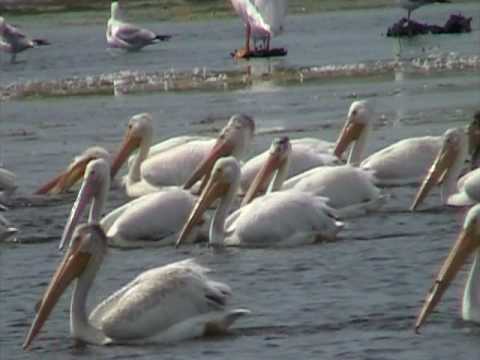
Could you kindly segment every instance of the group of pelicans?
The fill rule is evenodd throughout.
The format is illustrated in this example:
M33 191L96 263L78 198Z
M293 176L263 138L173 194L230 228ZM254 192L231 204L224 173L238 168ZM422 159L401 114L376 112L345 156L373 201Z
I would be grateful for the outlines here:
M241 164L254 137L255 123L249 115L233 115L217 137L183 136L169 139L153 145L152 115L145 113L135 115L129 120L123 143L114 156L101 147L89 148L72 162L67 169L39 188L35 193L45 195L65 193L84 177L61 238L60 248L67 247L65 255L37 307L37 313L23 345L26 350L37 335L61 295L71 282L75 281L71 309L71 333L74 338L95 344L101 344L150 340L168 342L224 331L238 318L250 312L245 309L230 309L227 303L232 291L227 285L210 280L206 275L207 269L189 259L146 271L98 305L88 317L86 310L87 294L105 255L107 246L132 247L191 244L206 239L211 246L267 247L296 246L334 239L343 226L341 219L350 218L379 209L388 198L380 186L422 183L410 209L416 210L434 186L439 184L443 203L452 206L470 206L480 201L480 170L475 169L480 145L480 113L475 114L473 121L466 127L448 129L443 135L406 138L364 158L364 150L371 132L374 112L369 101L361 100L351 103L345 124L335 144L312 137L291 140L287 137L276 138L268 150ZM421 326L469 255L476 254L465 290L462 315L465 319L480 322L480 205L470 208L458 240L436 280L417 322L417 329ZM104 215L111 184L124 164L128 164L128 172L123 182L128 196L135 199ZM6 203L13 195L14 175L3 169L0 173L0 184ZM0 230L0 238L12 233L12 226ZM90 203L87 225L80 223ZM209 208L215 209L211 219L207 218ZM342 159L348 151L346 162Z
M241 18L245 25L245 46L232 52L232 56L238 59L247 59L254 55L267 56L285 55L286 51L282 49L275 49L271 51L270 44L271 37L282 33L288 9L288 0L230 0L234 9ZM152 31L125 21L125 17L119 5L118 0L112 0L111 5L111 15L107 23L106 38L108 47L130 51L137 51L146 46L171 39L171 35L159 35ZM49 40L30 38L18 28L8 23L0 15L0 49L11 54L11 62L15 63L17 54L28 49L44 45L50 45ZM412 12L419 7L437 2L446 4L450 0L396 0L397 4L407 10L407 18L409 22ZM253 38L253 46L250 42Z

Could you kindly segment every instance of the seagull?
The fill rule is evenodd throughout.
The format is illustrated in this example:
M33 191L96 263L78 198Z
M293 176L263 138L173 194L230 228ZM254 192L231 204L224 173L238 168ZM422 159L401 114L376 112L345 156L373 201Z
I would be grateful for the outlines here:
M106 35L108 45L112 48L118 48L130 51L137 51L146 46L158 43L158 41L166 41L170 39L172 35L158 35L151 31L123 21L120 7L118 1L112 1L111 6L111 16L108 21Z
M41 39L31 39L24 33L20 30L14 26L7 23L3 17L0 17L0 49L6 52L11 53L11 63L15 63L17 53L21 52L30 48L33 48L37 46L49 45L50 44L47 40Z
M407 10L407 20L410 22L411 13L416 9L422 6L435 3L450 3L450 1L448 0L396 0L397 4L401 7Z

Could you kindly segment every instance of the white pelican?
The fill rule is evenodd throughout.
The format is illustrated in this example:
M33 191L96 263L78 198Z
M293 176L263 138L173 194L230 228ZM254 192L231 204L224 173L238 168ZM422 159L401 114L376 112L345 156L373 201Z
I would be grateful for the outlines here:
M240 159L248 149L254 134L254 120L245 115L233 115L218 137L215 142L188 142L182 145L172 147L151 157L147 157L152 140L153 133L152 118L147 112L133 116L130 120L122 146L113 162L112 169L112 177L116 174L131 153L138 148L139 152L129 169L126 182L126 192L131 197L137 197L148 193L155 192L162 187L184 185L185 190L191 187L204 175L209 173L216 159L222 156L232 155Z
M70 246L52 279L39 305L37 313L22 347L27 350L39 332L65 289L75 280L70 309L70 332L72 337L90 344L103 345L114 343L151 342L174 342L214 333L223 333L240 317L250 312L245 309L228 309L227 304L231 295L231 289L225 284L211 280L206 276L207 269L190 260L182 261L145 271L102 302L87 316L86 305L89 290L104 259L107 248L107 241L102 229L96 224L82 224L76 229Z
M288 0L231 0L232 5L245 24L246 29L245 38L245 47L235 51L234 58L249 58L252 54L250 43L250 38L253 37L255 50L260 50L267 54L270 53L270 38L282 32L284 28L284 22L288 8ZM263 40L263 47L259 49L256 44L258 40Z
M417 319L415 327L417 332L426 320L429 315L434 309L462 266L466 261L469 255L474 254L474 260L464 290L462 309L462 318L467 321L480 323L480 205L474 205L468 212L464 222L462 230L448 256L442 266L435 280L431 289L427 295L425 302Z
M276 246L292 246L300 244L311 243L320 240L333 240L343 224L335 219L334 212L326 206L323 198L313 196L304 193L290 192L277 192L266 195L241 208L226 218L237 193L240 181L240 167L238 161L232 157L218 159L213 169L209 180L194 208L177 241L177 247L188 237L193 225L198 223L199 218L217 198L221 198L210 225L209 236L209 243L214 246L249 246L253 247Z
M396 3L401 7L407 10L407 20L410 21L411 13L416 9L422 6L435 3L450 3L450 1L448 0L396 0Z
M340 157L353 142L347 162L355 166L359 165L361 169L366 170L374 175L377 185L400 185L419 182L441 146L442 136L428 136L403 139L369 156L362 161L364 149L373 120L373 110L371 105L367 100L353 102L350 108L348 118L336 144L334 154Z
M97 159L89 163L86 168L83 182L65 228L60 247L67 242L76 226L79 222L87 206L91 202L89 222L100 223L106 234L109 244L119 247L161 246L174 243L195 203L195 197L187 191L177 188L169 189L137 198L114 210L102 218L108 194L110 182L110 168L108 162L102 159ZM197 227L189 240L193 243L200 235Z
M246 193L242 204L248 203L260 192L264 190L274 171L276 171L275 176L271 182L268 191L298 191L312 194L323 197L327 205L335 209L340 216L345 217L358 215L370 210L374 210L383 204L384 198L380 191L373 183L371 174L362 170L349 165L333 166L323 166L311 169L288 180L283 184L290 163L289 158L292 151L287 137L273 143L269 157Z
M171 35L158 35L151 31L123 21L122 18L121 10L117 1L112 1L111 6L111 16L108 21L107 26L106 36L109 47L122 49L130 51L136 51L148 45L156 44L160 41L165 41L170 39Z
M444 136L442 147L439 151L418 192L411 207L412 211L416 210L433 187L437 184L441 184L441 197L444 204L455 206L462 206L471 205L476 202L475 199L480 200L480 185L477 170L467 174L459 183L457 187L457 181L461 174L468 156L468 138L463 128L448 129ZM473 197L473 202L470 197Z
M49 42L43 39L30 39L27 35L17 28L7 23L4 18L0 16L0 49L11 54L11 63L15 63L17 54L25 50L38 46L49 45Z
M98 159L103 159L109 162L111 161L111 157L108 151L101 147L97 146L93 146L88 148L73 160L69 165L66 170L62 172L36 190L35 194L59 194L67 192L84 175L85 169L89 162Z
M14 227L11 224L7 219L0 214L0 242L9 241L13 239L14 241L14 237L18 230Z

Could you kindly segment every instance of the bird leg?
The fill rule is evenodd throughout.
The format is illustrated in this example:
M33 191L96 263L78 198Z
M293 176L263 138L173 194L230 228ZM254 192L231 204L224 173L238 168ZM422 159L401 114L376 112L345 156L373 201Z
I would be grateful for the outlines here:
M241 59L243 58L248 59L250 55L250 45L251 31L251 27L249 23L247 23L246 26L246 32L245 47L238 50L236 50L234 55L235 59Z

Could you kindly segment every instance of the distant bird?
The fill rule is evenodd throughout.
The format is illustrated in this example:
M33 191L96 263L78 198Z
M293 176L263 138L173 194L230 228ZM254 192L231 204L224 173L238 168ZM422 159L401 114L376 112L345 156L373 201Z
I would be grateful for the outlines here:
M270 52L270 38L282 32L284 27L283 24L287 13L288 5L288 0L231 0L232 5L237 13L242 19L245 24L246 28L245 47L235 52L235 58L248 58L251 54L250 39L252 36L255 50L259 49L256 44L259 40L263 42L262 50L266 52Z
M38 46L48 45L50 44L47 40L41 39L31 39L25 34L16 27L5 22L4 18L0 16L0 49L11 54L11 63L15 63L17 53L21 52L30 48Z
M121 10L117 1L112 1L111 6L111 16L108 21L106 35L108 46L114 48L118 48L130 51L137 51L146 46L158 43L160 41L166 41L170 39L171 35L158 35L151 31L123 21Z
M0 214L0 242L8 241L15 240L14 236L19 231L14 227L13 227L9 221L4 217Z
M422 6L435 3L450 3L450 1L448 0L396 0L397 4L401 7L407 10L407 20L410 21L411 13L416 9Z

